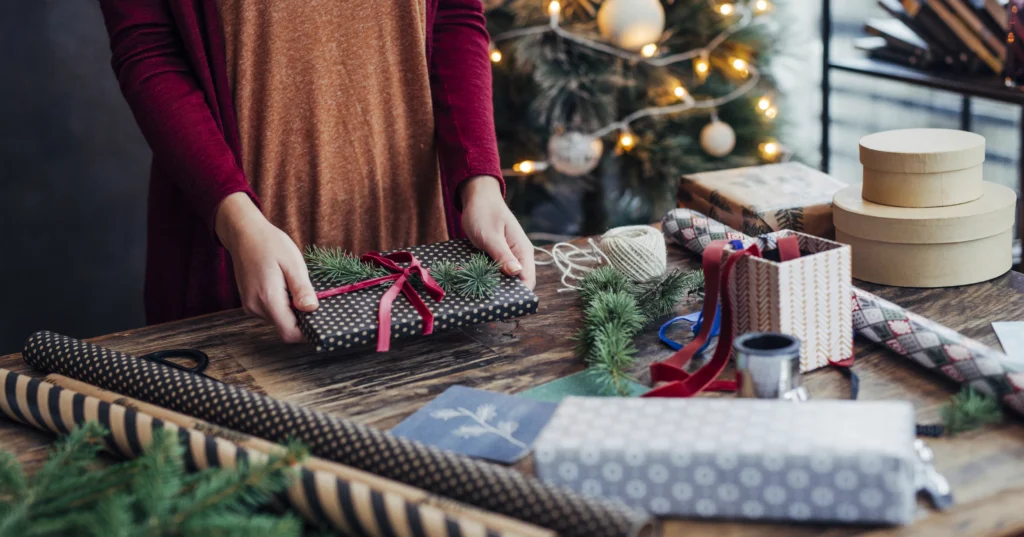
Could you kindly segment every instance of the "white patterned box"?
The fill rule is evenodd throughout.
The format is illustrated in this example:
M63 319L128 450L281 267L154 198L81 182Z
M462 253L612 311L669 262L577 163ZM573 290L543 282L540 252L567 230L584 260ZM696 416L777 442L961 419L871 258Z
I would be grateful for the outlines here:
M795 336L801 340L801 371L807 372L853 357L851 247L836 242L793 231L781 231L762 236L761 244L767 247L763 258L748 256L737 263L729 283L735 322L734 333L763 332L779 332ZM800 258L778 263L775 247L779 238L796 235L802 254Z
M916 504L915 472L917 467L914 410L910 403L895 401L857 401L823 400L800 403L772 400L707 398L677 399L584 398L572 396L562 403L535 443L536 470L541 479L590 495L616 499L661 516L708 518L906 524L912 520Z

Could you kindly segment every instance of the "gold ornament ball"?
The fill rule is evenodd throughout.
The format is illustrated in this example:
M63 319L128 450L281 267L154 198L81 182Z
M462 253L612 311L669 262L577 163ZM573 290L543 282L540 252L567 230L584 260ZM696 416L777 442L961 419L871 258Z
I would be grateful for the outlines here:
M736 141L735 133L732 127L723 121L719 120L714 120L703 127L700 134L700 140L701 146L706 153L714 157L723 157L728 155L733 151Z
M602 36L608 41L623 49L634 51L638 51L645 45L658 42L663 34L665 26L665 12L660 0L605 0L599 10L597 17L598 28Z
M548 161L555 170L565 175L572 176L582 176L588 174L596 168L603 153L603 144L601 140L579 132L570 131L550 136L548 144Z

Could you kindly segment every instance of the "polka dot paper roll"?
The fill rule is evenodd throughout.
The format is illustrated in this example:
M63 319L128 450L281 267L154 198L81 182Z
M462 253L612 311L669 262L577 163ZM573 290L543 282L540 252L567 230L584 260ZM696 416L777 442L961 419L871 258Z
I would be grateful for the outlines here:
M320 351L326 352L375 346L377 339L379 301L389 287L377 286L323 299L315 312L298 314L300 327L307 338ZM421 282L417 281L413 284L434 316L434 333L463 326L498 321L531 314L537 311L538 297L517 278L502 275L499 285L492 297L481 299L468 298L455 293L447 293L441 302L432 301ZM439 261L465 262L478 251L465 239L411 247L404 250L410 252L428 269ZM404 296L399 296L392 305L391 340L398 340L422 336L424 323L418 312ZM333 288L335 284L314 280L313 284L317 292Z
M898 524L911 523L916 505L914 410L908 402L823 401L796 405L788 401L744 399L637 399L572 397L564 400L534 445L537 474L546 481L568 486L586 495L616 499L659 516L735 519Z
M39 372L56 373L240 432L278 442L293 438L304 442L312 454L487 510L554 530L562 537L631 537L651 528L650 515L617 502L584 497L566 488L552 486L514 470L437 449L348 420L275 399L205 377L169 367L50 332L37 332L27 340L23 353L26 362Z

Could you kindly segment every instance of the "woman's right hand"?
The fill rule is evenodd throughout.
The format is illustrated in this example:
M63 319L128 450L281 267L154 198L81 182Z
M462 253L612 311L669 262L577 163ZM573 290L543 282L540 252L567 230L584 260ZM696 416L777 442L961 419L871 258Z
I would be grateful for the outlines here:
M289 236L269 222L246 194L239 192L228 196L220 203L215 220L216 233L231 255L234 271L244 310L249 314L263 319L273 324L284 341L290 343L301 343L304 339L290 305L301 311L310 312L317 309L318 302L301 253Z

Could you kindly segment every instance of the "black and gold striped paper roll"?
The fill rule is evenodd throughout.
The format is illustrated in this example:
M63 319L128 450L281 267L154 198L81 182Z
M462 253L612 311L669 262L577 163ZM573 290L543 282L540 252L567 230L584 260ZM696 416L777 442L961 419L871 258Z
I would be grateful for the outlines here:
M221 426L274 441L284 441L293 438L303 441L315 455L401 482L462 502L554 530L564 537L627 537L656 534L656 528L649 514L612 501L584 497L565 488L548 485L514 470L451 453L392 435L350 420L342 419L258 394L204 377L127 355L59 334L44 331L33 334L26 343L23 353L27 364L40 371L59 374L214 423Z
M96 421L111 431L105 442L109 450L128 458L138 457L152 441L154 430L163 429L175 434L185 449L185 463L190 470L217 467L235 468L242 460L258 465L269 460L265 453L242 448L231 442L175 425L123 406L110 403L0 368L0 383L3 387L0 410L12 419L42 430L64 434L89 421ZM450 517L434 506L410 503L400 496L378 490L361 481L340 479L328 473L299 466L296 478L285 496L302 516L315 523L326 524L345 534L369 537L392 537L398 535L430 537L521 537L520 534L491 529L476 521Z

